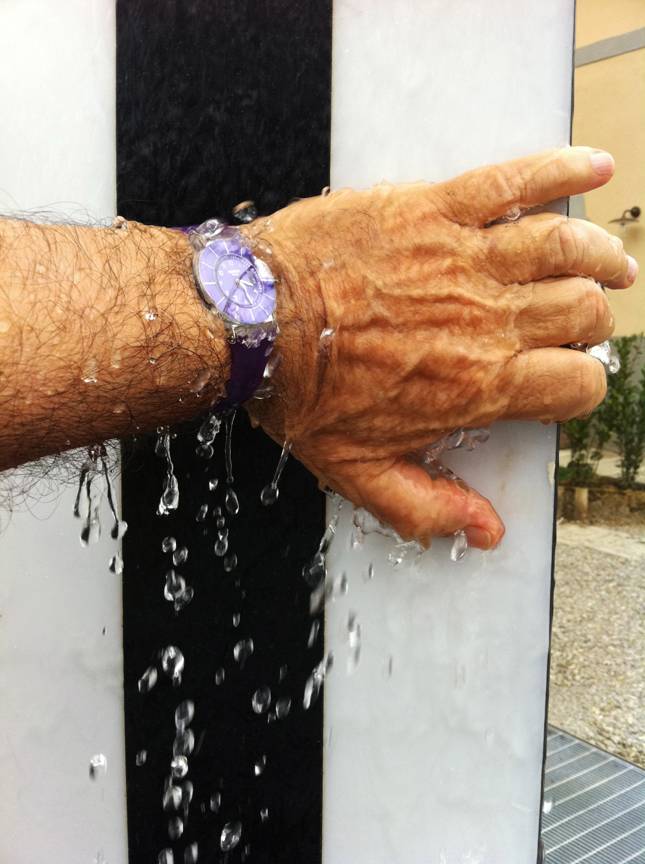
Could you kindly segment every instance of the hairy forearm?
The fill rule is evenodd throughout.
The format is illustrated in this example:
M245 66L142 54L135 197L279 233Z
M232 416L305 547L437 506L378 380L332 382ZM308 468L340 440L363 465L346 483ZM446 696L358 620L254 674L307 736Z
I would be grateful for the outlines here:
M0 219L0 470L48 454L114 437L120 437L196 416L221 394L228 377L229 354L222 323L203 304L193 285L191 245L180 232L129 222L113 229L42 224Z

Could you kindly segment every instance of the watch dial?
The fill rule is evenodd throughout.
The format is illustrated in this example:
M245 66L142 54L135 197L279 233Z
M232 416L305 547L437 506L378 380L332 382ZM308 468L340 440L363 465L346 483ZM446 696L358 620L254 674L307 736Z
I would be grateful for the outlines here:
M235 236L213 240L199 253L198 270L198 278L202 291L209 302L213 304L223 315L234 323L245 324L259 324L269 321L275 309L275 283L269 268L262 262L255 258L249 248L241 244Z

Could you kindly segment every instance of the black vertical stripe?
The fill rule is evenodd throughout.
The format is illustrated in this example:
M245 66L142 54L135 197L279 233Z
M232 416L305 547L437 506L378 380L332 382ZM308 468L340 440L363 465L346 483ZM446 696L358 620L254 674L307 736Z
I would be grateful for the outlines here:
M155 516L164 468L147 437L124 447L123 506L129 529L124 541L124 655L129 848L131 864L156 861L160 849L170 845L179 864L187 844L198 841L201 861L244 861L247 844L254 862L316 862L321 856L322 705L302 711L303 683L323 649L307 649L309 594L299 572L321 536L324 506L313 480L296 462L286 467L279 504L268 511L259 504L259 489L269 480L278 456L277 448L239 416L234 441L235 485L242 505L240 515L228 521L239 566L229 575L212 552L215 524L210 513L205 524L194 520L200 504L223 505L222 441L212 462L195 456L195 426L180 427L173 445L182 500L176 516ZM315 194L328 183L331 69L331 0L308 4L273 0L122 0L117 5L117 136L118 212L127 218L165 225L190 224L211 216L227 216L235 203L251 197L263 212L270 212L294 197ZM171 844L161 803L164 777L168 774L174 730L173 711L181 699L194 699L196 751L188 775L195 789L183 838ZM177 617L161 592L170 557L161 552L161 539L169 533L190 550L187 562L178 568L195 590L193 602ZM167 643L179 646L187 659L182 687L172 689L163 675L147 697L137 693L137 678ZM271 724L251 711L251 693L262 684L293 701L288 718ZM219 836L225 820L241 819L244 833L238 848L227 856L219 852ZM256 650L242 673L231 655L235 641L251 636ZM266 754L267 766L260 778L253 775L253 761ZM209 798L221 792L221 813L210 811ZM226 669L226 681L217 688L213 675L220 665ZM219 475L221 489L209 494L207 479ZM147 764L135 766L135 753L147 750ZM286 663L290 671L281 683L278 670ZM260 809L267 807L269 821L260 820ZM231 621L235 612L242 616L237 629Z

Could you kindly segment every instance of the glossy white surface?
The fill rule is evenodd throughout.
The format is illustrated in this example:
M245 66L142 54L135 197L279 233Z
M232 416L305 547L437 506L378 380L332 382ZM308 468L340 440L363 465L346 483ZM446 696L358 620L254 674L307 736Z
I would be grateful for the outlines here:
M371 535L362 551L350 550L348 506L330 556L330 570L349 574L349 593L326 607L326 643L337 659L325 686L324 864L536 864L548 650L556 430L538 425L504 424L494 426L490 442L474 453L454 454L445 461L492 500L508 526L503 546L492 554L473 552L459 565L449 562L449 542L437 542L415 571L405 566L395 572L386 561L389 542ZM519 6L514 0L445 3L440 0L376 0L370 3L334 0L334 19L331 187L380 181L439 180L478 165L569 142L573 1L549 0ZM357 614L363 640L359 669L346 675L348 612ZM377 573L371 582L363 577L371 560Z
M121 578L108 571L108 561L117 548L108 531L98 545L83 550L79 542L81 524L71 516L75 491L69 486L61 492L45 481L31 491L27 504L9 518L0 514L0 763L2 767L2 792L0 796L0 861L15 864L127 864L123 722ZM113 0L2 0L0 10L0 213L34 210L82 220L110 217L115 214L115 25ZM89 761L98 752L107 756L107 775L89 780ZM106 511L103 525L111 527Z

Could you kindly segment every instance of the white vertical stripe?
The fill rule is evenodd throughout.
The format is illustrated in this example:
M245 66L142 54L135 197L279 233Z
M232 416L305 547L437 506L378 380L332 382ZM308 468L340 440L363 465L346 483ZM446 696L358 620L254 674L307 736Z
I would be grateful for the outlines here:
M335 665L327 680L325 698L324 864L364 861L373 864L497 864L535 864L540 804L552 553L554 428L518 423L495 425L490 443L477 453L455 456L450 465L492 500L507 524L507 535L499 551L485 555L476 552L458 566L448 562L449 542L437 542L418 570L393 571L386 562L387 543L371 538L360 553L349 549L349 514L345 511L340 532L332 548L330 567L349 573L349 592L327 608L326 641L335 654ZM513 0L447 3L437 0L334 0L331 187L368 185L376 181L440 180L475 165L569 143L573 0L518 4ZM355 610L364 638L360 666L350 677L345 672L347 614ZM361 576L373 560L376 577L368 583ZM392 416L392 424L406 423L404 417Z
M67 487L59 496L44 484L31 493L32 512L16 512L0 537L0 757L3 790L0 805L0 860L17 864L51 862L123 864L127 861L123 725L121 579L108 571L108 560L116 549L107 536L97 547L82 549L79 543L80 524L72 518L73 490ZM0 4L0 212L8 213L33 209L89 221L115 216L115 0L4 0ZM91 782L88 771L90 758L101 751L108 758L108 775Z

